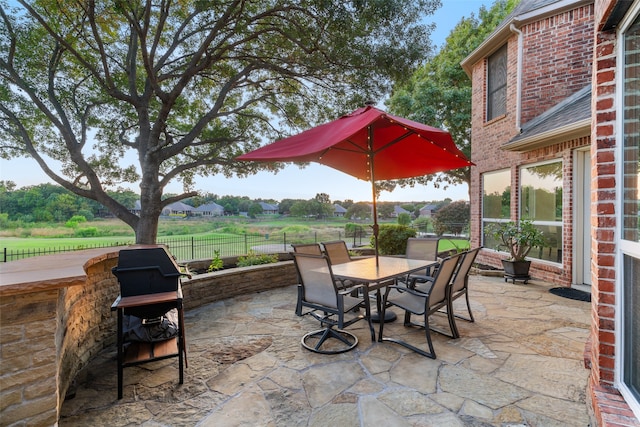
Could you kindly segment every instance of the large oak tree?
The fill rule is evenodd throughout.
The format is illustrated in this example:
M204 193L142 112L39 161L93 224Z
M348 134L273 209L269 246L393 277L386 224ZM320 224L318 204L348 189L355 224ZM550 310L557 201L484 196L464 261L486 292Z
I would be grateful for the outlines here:
M0 156L31 156L52 180L78 195L98 201L135 230L137 243L155 243L159 215L165 205L193 195L194 177L215 174L246 176L262 167L277 169L277 165L237 164L235 157L262 144L356 108L369 99L380 99L393 82L408 76L430 52L429 28L420 21L440 3L427 0L189 0L18 0L16 8L0 1ZM142 209L139 217L107 193L123 183L139 183ZM172 179L183 183L184 193L162 199L164 189Z
M435 56L431 57L408 80L400 82L394 87L393 94L388 101L389 112L423 123L445 129L450 132L455 143L469 159L471 152L471 81L459 64L480 45L497 27L516 6L520 0L495 0L489 9L483 6L479 10L478 15L472 14L461 19L448 36L445 43ZM462 184L470 185L470 168L467 167L427 176L387 183L387 190L399 182L402 186L432 182L435 187Z

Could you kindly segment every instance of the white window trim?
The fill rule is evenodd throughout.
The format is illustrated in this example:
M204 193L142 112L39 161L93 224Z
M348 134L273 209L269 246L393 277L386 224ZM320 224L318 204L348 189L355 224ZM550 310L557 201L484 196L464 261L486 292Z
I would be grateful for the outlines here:
M617 214L614 240L617 248L614 263L616 273L615 287L616 291L615 328L615 339L617 344L615 361L614 384L620 392L637 418L640 419L640 403L622 381L622 372L624 348L622 325L623 325L622 310L623 303L622 298L623 291L622 274L621 268L624 254L640 259L640 242L633 242L622 239L622 223L620 215L623 205L622 169L619 164L623 156L623 114L617 114L615 128L616 141L615 162L617 166L616 175L616 198ZM640 0L636 0L618 27L617 35L616 70L622 70L624 66L624 43L621 42L626 31L640 14ZM615 103L617 111L622 111L623 99L623 90L624 82L622 72L616 72L616 98Z

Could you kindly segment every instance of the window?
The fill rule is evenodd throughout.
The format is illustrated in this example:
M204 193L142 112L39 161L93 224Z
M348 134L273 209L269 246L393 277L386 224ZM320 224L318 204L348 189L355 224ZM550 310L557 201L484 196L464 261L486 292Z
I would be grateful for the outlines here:
M489 121L495 118L506 114L507 76L507 45L505 45L488 58L487 84L487 109L486 120Z
M561 160L555 162L522 167L521 175L520 218L531 220L536 227L544 232L545 239L547 244L544 248L533 249L528 257L562 263L562 185L563 181Z
M483 246L489 248L495 248L498 242L490 235L487 235L484 231L489 224L499 222L505 222L510 220L511 179L511 171L508 169L483 174L482 181L483 188L482 207Z
M620 37L622 69L621 84L619 127L621 146L622 173L621 186L621 217L622 227L620 239L622 273L619 298L621 322L620 340L621 348L617 376L621 392L637 416L640 416L640 83L640 15L635 15ZM636 14L640 8L636 7Z

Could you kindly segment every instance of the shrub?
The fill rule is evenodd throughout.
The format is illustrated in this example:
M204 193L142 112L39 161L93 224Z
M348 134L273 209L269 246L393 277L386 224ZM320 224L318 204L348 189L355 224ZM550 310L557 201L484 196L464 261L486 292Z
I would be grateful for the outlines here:
M403 225L387 224L382 224L379 229L378 244L378 250L380 255L397 255L406 253L406 242L409 237L415 237L416 233L415 229ZM371 244L375 246L375 243L372 236Z
M349 223L345 224L345 236L348 237L361 237L365 235L365 231L363 226L359 224L353 223Z
M416 219L415 219L413 223L414 228L421 232L426 232L430 231L432 222L430 218L426 217L420 217Z
M83 228L80 228L76 230L74 234L78 237L96 237L99 235L97 227L87 227Z
M278 254L260 254L253 252L255 251L250 250L246 256L242 256L238 257L237 267L243 267L247 266L256 265L266 264L278 262Z
M470 208L468 203L464 201L458 201L447 205L438 210L434 215L434 227L437 234L442 235L448 231L458 236L465 228L469 222L470 218Z
M209 272L216 271L224 268L224 264L223 260L220 257L220 251L218 250L214 250L214 255L213 259L212 259L207 271Z
M398 216L397 221L399 225L403 225L407 226L410 225L411 221L411 216L407 213L400 213Z
M82 222L86 222L87 220L84 216L80 215L74 215L65 223L65 227L71 228L75 228L79 225L78 224Z

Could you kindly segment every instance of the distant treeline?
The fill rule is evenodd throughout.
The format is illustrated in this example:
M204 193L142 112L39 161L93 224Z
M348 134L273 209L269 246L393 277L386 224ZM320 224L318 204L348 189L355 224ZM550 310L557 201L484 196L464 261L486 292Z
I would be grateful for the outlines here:
M111 217L110 212L98 202L78 196L60 186L48 183L18 188L13 181L0 181L0 212L6 220L28 222L64 222L73 216L80 215L89 220L102 217ZM251 199L245 196L221 196L205 193L182 201L194 207L213 202L223 206L227 215L236 215L242 212L248 212L251 206L258 202L262 202L277 205L280 214L290 214L298 216L306 212L309 215L317 215L313 207L318 204L338 204L347 211L345 216L355 215L365 218L370 210L367 202L356 203L351 200L342 200L330 201L329 196L323 193L310 200L292 199L285 199L278 201L271 199ZM417 217L421 208L430 203L439 207L448 204L450 200L437 202L399 203L379 203L378 212L381 217L388 217L393 214L395 206L399 206ZM110 196L123 205L133 210L139 198L138 194L129 190L108 192ZM326 214L331 215L331 209L325 209ZM172 193L164 196L171 197Z

